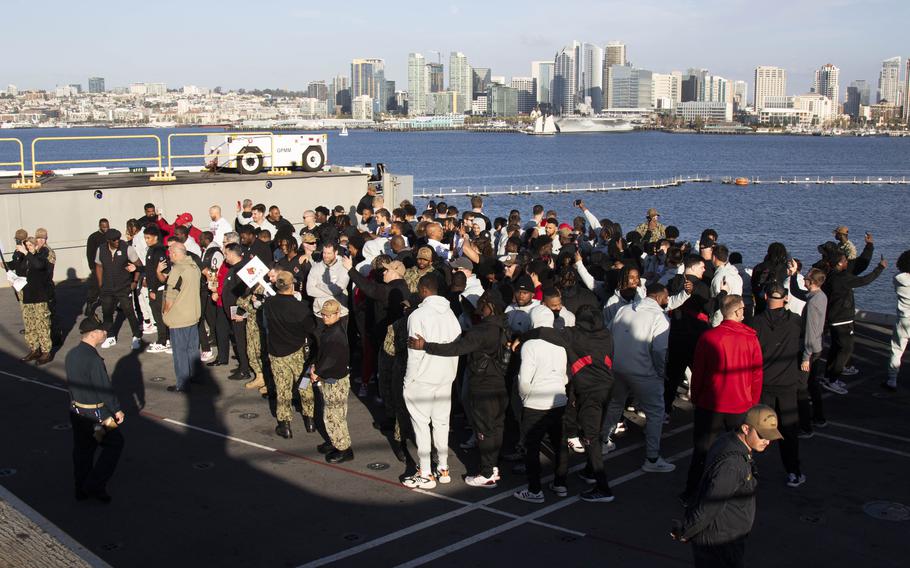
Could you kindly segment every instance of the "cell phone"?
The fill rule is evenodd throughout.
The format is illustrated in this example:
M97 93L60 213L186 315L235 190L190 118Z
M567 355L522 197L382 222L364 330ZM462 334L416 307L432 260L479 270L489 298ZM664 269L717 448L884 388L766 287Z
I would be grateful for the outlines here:
M581 203L581 201L580 199L576 199L574 202L574 206L578 207Z

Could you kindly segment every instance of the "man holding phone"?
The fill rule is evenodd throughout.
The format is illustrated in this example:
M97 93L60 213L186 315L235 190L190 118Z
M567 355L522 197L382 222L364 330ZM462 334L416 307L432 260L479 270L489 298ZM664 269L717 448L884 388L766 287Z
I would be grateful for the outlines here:
M649 208L646 213L646 221L635 228L635 232L639 233L642 237L642 243L655 242L665 238L666 230L665 226L659 222L660 215L655 208Z

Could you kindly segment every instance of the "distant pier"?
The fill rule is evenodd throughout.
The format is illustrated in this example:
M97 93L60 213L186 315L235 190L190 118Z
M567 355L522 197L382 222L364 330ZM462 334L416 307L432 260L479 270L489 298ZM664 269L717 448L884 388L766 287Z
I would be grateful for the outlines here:
M597 193L615 191L635 191L647 189L658 189L681 186L686 183L708 183L712 181L710 177L696 176L680 176L675 178L613 182L570 184L537 184L519 185L446 188L431 188L415 189L415 198L479 196L548 194Z

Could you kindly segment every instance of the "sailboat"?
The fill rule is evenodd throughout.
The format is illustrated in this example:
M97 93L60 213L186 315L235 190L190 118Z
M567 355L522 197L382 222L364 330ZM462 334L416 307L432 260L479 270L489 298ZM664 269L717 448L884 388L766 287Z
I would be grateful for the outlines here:
M545 136L555 135L557 132L554 119L552 115L547 115L545 118L542 114L535 110L532 114L534 121L534 125L532 129L523 131L528 135Z
M339 136L346 137L349 135L346 125L343 125L342 131L340 132Z

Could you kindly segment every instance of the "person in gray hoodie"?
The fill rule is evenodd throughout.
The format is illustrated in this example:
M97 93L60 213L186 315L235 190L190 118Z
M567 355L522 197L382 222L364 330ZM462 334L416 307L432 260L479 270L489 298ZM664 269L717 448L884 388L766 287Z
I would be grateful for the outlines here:
M910 249L900 255L896 264L899 272L893 279L893 283L897 297L897 318L891 341L891 355L887 380L882 384L887 390L897 391L897 377L899 373L903 354L910 339Z
M608 325L613 334L615 352L622 355L616 357L613 370L616 378L604 423L606 431L604 437L607 446L613 428L621 417L628 394L632 393L638 406L645 412L646 459L641 467L645 472L668 473L674 471L676 466L660 457L659 448L664 416L664 391L665 373L670 324L665 309L669 299L666 287L658 283L647 286L647 296L641 301L622 306Z
M823 427L827 425L824 416L822 392L819 380L824 376L825 364L820 358L823 347L823 338L828 300L822 288L826 279L825 272L816 268L811 269L803 279L807 292L798 286L798 263L793 259L788 268L790 275L790 290L792 295L805 302L802 313L803 331L802 329L803 348L800 360L800 369L802 373L797 394L800 432L799 437L810 438L814 435L813 426Z

